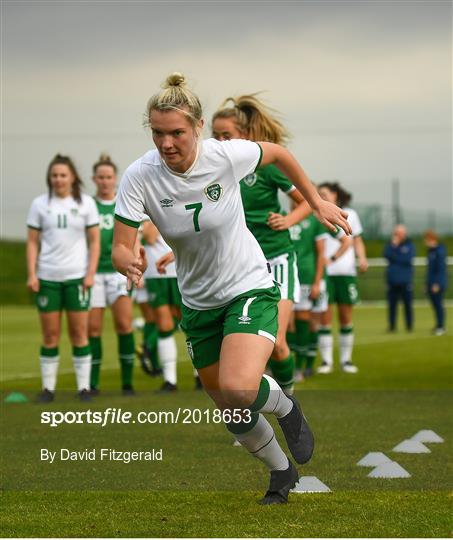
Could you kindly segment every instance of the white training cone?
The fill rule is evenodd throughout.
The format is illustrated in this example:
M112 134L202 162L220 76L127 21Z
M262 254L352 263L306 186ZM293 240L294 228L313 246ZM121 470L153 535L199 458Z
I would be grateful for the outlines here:
M376 467L384 463L387 463L393 461L384 454L385 453L379 452L371 452L366 455L359 461L357 463L358 466L371 467Z
M418 441L407 439L402 442L393 448L392 451L396 452L407 453L429 453L432 451L422 443Z
M423 443L443 443L444 439L431 430L421 430L411 438L411 440L416 441Z
M368 477L375 478L407 478L411 476L404 468L400 466L397 462L392 461L389 463L385 463L377 467L371 471L368 475Z
M329 488L315 476L301 476L298 482L295 487L290 491L296 493L315 493L332 492Z

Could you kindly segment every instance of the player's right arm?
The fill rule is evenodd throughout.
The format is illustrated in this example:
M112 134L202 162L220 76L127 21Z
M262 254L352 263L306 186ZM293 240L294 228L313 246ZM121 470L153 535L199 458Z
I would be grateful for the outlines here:
M139 287L142 283L143 274L146 269L147 265L145 249L141 246L138 255L135 252L137 233L137 228L125 224L118 220L115 220L112 250L112 262L117 271L128 277L128 286L133 284Z
M26 250L27 270L27 287L33 292L39 292L39 282L36 271L37 265L37 261L39 252L40 238L40 231L33 228L29 228L28 233Z

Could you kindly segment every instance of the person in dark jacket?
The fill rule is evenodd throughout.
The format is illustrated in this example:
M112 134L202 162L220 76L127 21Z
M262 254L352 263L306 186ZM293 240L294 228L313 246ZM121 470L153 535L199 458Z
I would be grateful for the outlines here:
M396 327L396 320L397 306L400 299L402 299L404 306L406 329L410 332L413 328L413 307L412 303L413 297L413 259L415 255L415 249L413 243L407 236L407 230L404 225L400 224L395 226L391 240L386 246L384 252L384 256L388 262L386 277L387 283L388 315L389 331L395 331Z
M428 264L427 268L426 285L427 294L432 304L435 316L436 325L433 331L434 335L443 335L445 332L445 311L443 305L443 301L444 293L447 287L447 276L446 253L446 249L444 245L439 243L438 235L432 230L427 230L424 235L424 242L428 250L427 253Z

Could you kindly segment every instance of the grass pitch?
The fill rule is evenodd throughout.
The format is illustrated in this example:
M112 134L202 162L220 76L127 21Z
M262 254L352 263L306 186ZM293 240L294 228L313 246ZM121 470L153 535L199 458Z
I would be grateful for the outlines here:
M37 405L32 401L40 387L37 355L40 339L37 315L32 307L7 307L2 314L2 378L3 396L18 390L30 398L29 404L2 404L2 531L4 536L212 537L358 537L442 537L451 535L451 454L453 435L451 421L452 330L444 337L431 337L432 316L428 307L416 308L416 332L385 335L385 311L378 307L358 306L355 319L356 341L354 359L360 370L357 375L345 375L338 370L330 376L318 376L297 386L297 392L315 433L316 447L312 462L299 469L301 475L316 476L333 490L328 494L292 494L287 506L264 508L255 504L266 489L268 479L263 465L240 448L232 447L230 434L221 425L210 423L94 426L66 425L53 428L39 424L41 411L103 410L110 406L129 411L176 411L178 407L205 410L214 407L203 393L193 391L192 370L184 349L182 335L178 335L180 391L176 394L162 396L154 393L161 381L145 376L137 365L135 381L137 397L120 396L115 337L107 317L104 343L105 359L101 376L102 393L92 404L82 404L74 399L75 387L67 338L63 338L57 400L49 406ZM62 447L77 450L105 447L126 450L163 449L163 462L102 462L96 461L41 463L40 448L57 449ZM381 480L366 478L370 469L354 465L368 451L382 451L399 463L413 475L407 479ZM390 449L421 429L433 429L447 441L443 444L429 445L431 454L393 454Z

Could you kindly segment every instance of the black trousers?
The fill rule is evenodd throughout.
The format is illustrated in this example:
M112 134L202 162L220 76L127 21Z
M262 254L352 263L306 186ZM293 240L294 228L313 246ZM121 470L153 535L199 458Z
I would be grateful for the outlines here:
M437 294L430 291L428 293L434 311L436 322L436 328L445 328L445 311L443 305L443 301L444 291L440 290Z
M404 307L405 321L407 330L412 330L413 326L413 300L412 283L405 284L388 284L387 292L388 308L388 322L390 330L396 330L396 323L397 307L400 300L402 300Z

